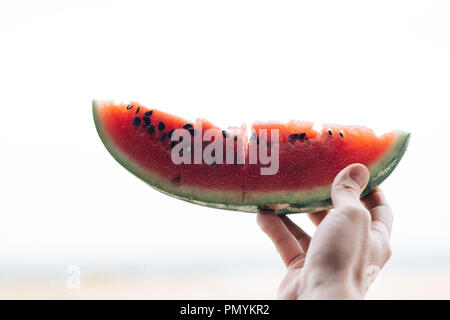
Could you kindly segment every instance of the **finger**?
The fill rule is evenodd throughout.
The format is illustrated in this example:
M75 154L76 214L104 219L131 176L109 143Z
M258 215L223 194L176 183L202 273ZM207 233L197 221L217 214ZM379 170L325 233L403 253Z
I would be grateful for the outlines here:
M302 248L304 253L306 253L308 249L311 238L304 230L297 225L289 218L285 215L279 217L281 218L281 219L290 232L297 240Z
M324 210L326 211L322 211L313 213L307 213L308 216L315 226L318 226L321 222L327 215L329 211L328 210Z
M376 188L376 189L362 199L365 206L369 211L371 215L372 221L372 225L377 228L382 229L379 231L385 232L389 238L391 232L393 220L393 216L392 211L384 195L384 194L380 188Z
M360 200L360 196L367 184L369 179L369 172L367 168L361 164L352 164L341 171L336 177L331 188L331 197L335 210L347 217L351 223L363 222L369 226L370 220L370 216L368 210L365 208Z
M295 260L301 257L303 257L304 253L299 243L294 236L290 233L288 229L281 219L272 211L264 210L266 211L260 211L257 215L257 221L261 228L269 237L273 242L277 249L283 261L287 267Z

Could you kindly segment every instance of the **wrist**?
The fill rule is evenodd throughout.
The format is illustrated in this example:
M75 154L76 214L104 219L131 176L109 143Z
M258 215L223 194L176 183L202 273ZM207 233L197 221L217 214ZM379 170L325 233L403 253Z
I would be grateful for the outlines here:
M357 299L363 299L365 294L362 284L358 281L349 273L340 273L320 272L316 271L314 272L302 272L301 281L301 285L299 289L298 296L299 299L327 299L334 300Z

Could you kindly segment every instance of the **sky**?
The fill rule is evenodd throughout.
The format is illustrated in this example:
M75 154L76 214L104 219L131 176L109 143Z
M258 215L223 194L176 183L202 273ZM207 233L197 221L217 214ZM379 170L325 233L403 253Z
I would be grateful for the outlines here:
M131 100L190 119L205 118L222 127L262 120L297 120L367 126L379 133L402 129L412 133L409 149L397 169L382 186L394 210L394 223L392 239L394 265L403 256L411 267L432 260L438 265L450 260L448 190L450 153L447 142L450 99L450 3L445 1L316 1L312 2L290 1L3 1L0 5L0 91L3 115L0 119L0 140L3 151L0 169L0 259L10 272L43 267L51 270L73 264L108 265L145 261L176 269L185 266L215 264L237 267L252 263L282 265L272 245L259 229L252 214L221 211L182 202L155 191L123 169L107 152L97 135L92 117L91 99L107 99L126 102ZM314 228L304 214L292 218L313 235Z

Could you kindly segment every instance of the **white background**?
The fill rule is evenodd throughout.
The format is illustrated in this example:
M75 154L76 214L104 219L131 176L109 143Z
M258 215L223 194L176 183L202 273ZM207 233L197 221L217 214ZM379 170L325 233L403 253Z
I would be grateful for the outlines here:
M260 120L305 120L364 125L381 132L402 129L413 133L409 148L399 167L382 186L396 213L392 241L394 255L385 272L390 273L412 270L450 269L450 213L448 208L450 169L448 110L450 103L450 3L446 1L75 1L2 1L0 5L0 98L2 115L0 119L1 163L0 170L0 284L19 282L26 278L45 283L47 278L64 279L67 265L80 265L84 274L114 272L120 279L134 273L148 272L157 277L164 272L183 274L176 279L182 282L195 273L208 273L212 278L270 269L278 278L261 288L274 288L283 273L283 267L272 245L257 227L254 215L221 211L185 203L158 193L127 172L106 151L96 133L91 112L91 99L133 100L190 119L203 117L223 127ZM315 230L305 216L297 215L293 219L312 234ZM221 292L209 295L203 291L199 296L223 297ZM163 296L173 297L162 285Z

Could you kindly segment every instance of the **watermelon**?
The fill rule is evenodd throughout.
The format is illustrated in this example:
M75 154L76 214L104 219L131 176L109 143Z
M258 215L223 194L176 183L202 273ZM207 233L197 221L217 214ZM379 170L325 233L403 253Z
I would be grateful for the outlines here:
M364 127L333 125L324 125L320 131L314 129L313 122L291 121L287 123L254 123L248 135L245 126L233 127L223 130L206 120L201 119L191 122L158 110L145 107L136 102L125 104L93 100L94 121L100 137L106 148L121 165L154 188L170 196L193 203L215 208L248 212L256 212L261 209L272 209L278 214L314 212L331 208L330 189L334 178L340 170L353 163L362 163L370 169L370 181L362 195L368 194L390 175L401 159L407 147L410 134L399 130L378 136L371 130ZM183 139L177 139L178 129L183 129L186 134ZM180 163L174 163L173 154L185 159ZM197 160L195 150L199 150L201 155L210 154ZM213 149L211 142L218 142ZM182 142L187 144L180 148Z

